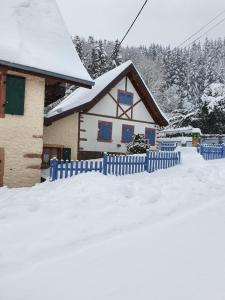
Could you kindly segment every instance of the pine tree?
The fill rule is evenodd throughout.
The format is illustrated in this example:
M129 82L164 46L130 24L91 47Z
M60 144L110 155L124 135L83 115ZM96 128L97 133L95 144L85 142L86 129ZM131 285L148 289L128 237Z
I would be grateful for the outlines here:
M98 52L100 63L100 75L104 74L105 73L109 70L109 66L108 57L106 52L104 48L103 42L100 40L99 40L98 45L99 46L98 49L99 54Z
M112 69L117 66L119 66L122 62L122 57L120 53L120 44L119 40L116 40L114 46L110 61L110 69Z
M88 68L88 70L93 79L95 79L101 75L101 64L99 54L99 48L98 44L95 44L92 49L91 56L91 62Z
M143 134L137 134L136 136L135 134L131 143L127 144L127 153L130 154L139 154L146 153L146 151L150 149L150 145L148 143L147 139L145 139Z
M86 61L85 60L84 53L81 41L79 37L79 36L76 35L76 36L72 38L74 44L77 52L82 62Z

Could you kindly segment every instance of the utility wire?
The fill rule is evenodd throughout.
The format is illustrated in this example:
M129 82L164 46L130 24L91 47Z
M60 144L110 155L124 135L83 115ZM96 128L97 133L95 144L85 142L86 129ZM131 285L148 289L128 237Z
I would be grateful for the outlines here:
M190 36L177 46L178 47L180 47L188 41L199 33L214 21L223 14L224 14L225 10L222 11L222 12L217 15L206 24L202 26L202 27Z
M209 32L212 31L212 30L223 22L225 21L225 18L222 19L222 20L217 23L213 26L211 27L205 32L200 36L186 46L188 47L198 40L202 38L204 36Z
M149 0L145 0L145 1L142 6L135 18L132 22L128 29L121 40L118 45L118 49L119 48L125 39L132 28L140 15L146 5ZM110 57L111 59L114 54L114 51Z
M145 0L145 1L137 15L130 26L120 42L119 45L120 46L128 34L131 29L134 25L136 21L140 15L146 5L148 1L149 0Z

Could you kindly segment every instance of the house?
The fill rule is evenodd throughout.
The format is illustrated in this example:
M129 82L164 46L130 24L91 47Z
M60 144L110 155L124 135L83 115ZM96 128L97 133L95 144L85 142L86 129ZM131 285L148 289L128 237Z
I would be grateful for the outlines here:
M6 185L10 187L17 187L30 186L40 181L40 171L43 143L43 123L44 115L45 95L48 94L48 89L55 85L62 85L66 83L70 83L89 88L94 84L75 51L69 35L66 29L55 0L36 1L12 0L8 0L1 6L0 15L0 28L1 32L0 49L0 186Z
M130 60L121 65L99 77L95 81L95 86L90 90L79 88L72 93L45 116L44 139L44 144L56 144L55 148L51 149L46 146L44 150L45 163L48 164L51 157L54 156L65 159L80 159L97 158L101 156L103 152L114 153L126 153L126 144L131 141L133 134L144 134L149 141L152 149L156 149L157 130L161 127L165 126L169 123L161 111L146 85L134 65Z
M187 126L189 127L172 128L168 128L164 129L159 132L159 144L162 145L169 143L173 143L177 145L177 146L190 147L196 147L200 141L201 131L199 128L194 128L191 126Z

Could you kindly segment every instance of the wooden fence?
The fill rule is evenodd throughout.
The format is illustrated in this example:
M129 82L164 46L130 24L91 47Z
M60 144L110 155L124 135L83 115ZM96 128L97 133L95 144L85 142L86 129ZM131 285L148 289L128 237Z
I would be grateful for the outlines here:
M160 151L175 151L175 150L177 147L177 143L164 143L164 142L160 144Z
M143 172L146 171L150 173L156 170L160 169L164 169L172 167L180 163L181 156L180 152L151 152L147 151L146 155L141 156L135 155L109 155L105 153L101 161L66 161L64 164L64 161L59 161L55 158L51 160L50 165L50 180L53 181L60 179L67 178L82 173L93 172L97 172L101 173L105 175L110 174L118 176Z
M225 158L225 145L223 144L219 144L221 145L198 145L197 150L197 152L201 154L205 160L209 160L220 159Z

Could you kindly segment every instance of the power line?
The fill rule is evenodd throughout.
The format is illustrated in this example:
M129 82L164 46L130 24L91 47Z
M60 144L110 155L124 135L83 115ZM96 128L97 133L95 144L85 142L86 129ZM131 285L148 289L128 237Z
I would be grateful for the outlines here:
M214 21L223 14L224 14L225 10L222 11L222 12L217 15L206 24L202 26L202 27L190 36L177 46L178 47L180 47L188 41L199 33Z
M132 22L128 29L124 35L120 42L119 42L117 47L119 48L120 47L122 43L125 39L132 28L140 15L146 5L149 0L145 0L145 1L142 6L135 18ZM114 52L113 52L109 59L111 59L114 54Z
M223 22L225 21L225 18L224 18L219 22L215 24L215 25L211 27L205 32L200 36L193 41L186 46L188 47L198 40L202 38L204 36L209 32L219 25Z
M119 46L120 46L128 34L131 29L134 25L136 21L140 15L146 5L148 1L149 0L145 0L145 1L137 15L133 21L125 34L121 40L119 44Z

